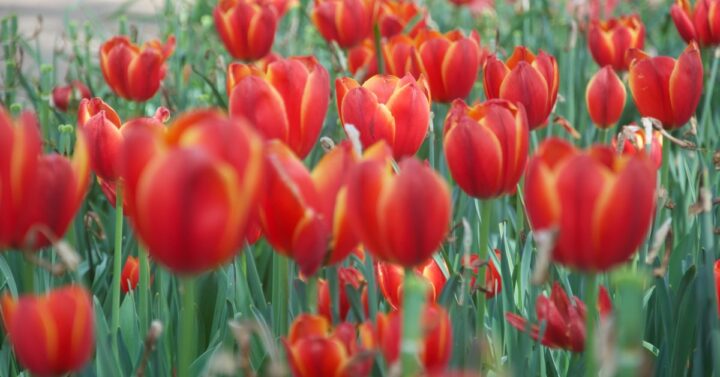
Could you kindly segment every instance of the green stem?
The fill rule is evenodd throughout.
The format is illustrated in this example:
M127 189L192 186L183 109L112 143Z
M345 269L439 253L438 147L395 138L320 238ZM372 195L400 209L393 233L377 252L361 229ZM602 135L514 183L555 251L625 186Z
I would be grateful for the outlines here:
M479 248L479 261L488 261L489 242L490 220L492 213L492 206L493 202L489 200L476 200L476 206L480 205L480 223ZM485 310L486 299L483 290L478 290L476 294L477 305L476 330L476 334L480 335L484 328ZM485 279L486 268L480 268L476 281L484 285Z
M720 60L720 48L717 48L714 52L714 56L712 64L710 77L705 85L706 94L704 100L703 109L699 125L701 127L701 131L704 136L703 142L706 143L710 140L712 129L708 124L711 113L711 103L713 95L714 86L717 76L718 67Z
M190 367L195 357L196 331L196 318L195 308L196 294L195 281L194 277L186 277L181 279L181 294L182 306L180 315L181 317L181 324L178 346L178 377L190 377Z
M139 295L139 308L140 312L139 314L141 326L141 330L145 335L145 332L148 328L150 324L149 298L150 294L150 270L148 254L144 247L140 246L138 247L139 261L139 283L138 287Z
M368 312L370 321L375 321L376 317L378 301L378 294L377 285L375 277L375 272L371 253L368 251L366 251L365 256L365 265L367 285L368 298L369 314Z
M585 276L586 280L586 290L585 294L586 308L586 335L585 344L586 366L586 377L597 377L598 373L598 364L595 356L596 352L595 346L596 340L596 334L597 314L598 312L597 307L598 289L597 276L593 273L589 273Z
M318 286L317 282L318 278L316 274L312 276L308 277L306 287L306 296L307 300L308 312L312 314L317 314L318 296Z
M378 74L384 74L383 57L381 43L381 35L380 31L379 24L376 23L374 27L374 44Z
M32 263L26 258L22 258L22 276L21 280L23 285L23 291L27 294L31 294L35 293L35 274L36 266Z
M288 278L289 268L287 258L277 253L273 254L273 274L272 299L273 321L273 327L274 335L278 337L286 335L288 328L288 318L289 288Z
M340 292L338 272L338 267L334 265L328 267L327 274L327 278L329 289L331 304L331 315L332 321L335 325L340 322L340 314L339 310L340 304Z
M113 338L113 347L118 357L118 337L120 318L121 273L122 267L122 248L123 226L123 198L122 185L118 184L116 190L115 222L114 239L113 277L112 288L112 314L111 331Z
M401 354L402 377L414 377L418 375L419 371L419 359L420 341L422 337L422 318L424 309L426 292L425 294L426 284L416 276L413 268L406 268L404 278L402 320L402 338L400 350Z

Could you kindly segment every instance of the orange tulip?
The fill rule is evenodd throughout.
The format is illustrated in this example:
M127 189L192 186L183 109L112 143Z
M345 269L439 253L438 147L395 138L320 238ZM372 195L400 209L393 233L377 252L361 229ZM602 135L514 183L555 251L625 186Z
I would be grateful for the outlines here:
M528 165L525 184L525 198L529 220L534 231L557 230L557 237L552 252L553 259L564 265L586 271L605 271L614 266L626 262L645 239L654 215L656 171L651 161L643 155L618 155L608 146L597 145L585 151L577 150L565 140L551 138L542 143Z
M462 100L455 100L452 105L445 120L443 147L450 172L453 178L462 189L471 196L485 199L515 192L516 186L524 171L527 158L529 133L526 114L522 106L517 107L509 101L501 100L492 100L470 107Z
M375 14L376 5L375 0L314 0L314 5L311 16L314 24L324 39L329 42L336 41L340 47L347 48L353 47L367 37L371 36Z
M640 50L631 50L628 54L631 60L629 74L629 84L631 93L639 112L644 116L658 119L666 129L675 129L684 126L694 114L699 103L703 88L703 65L697 44L691 43L680 56L677 60L666 56L650 57Z
M404 34L400 34L392 37L383 43L382 48L383 58L386 70L389 74L400 77L410 74L414 77L419 78L422 73L420 56L417 53L416 43L417 39Z
M628 50L634 48L641 49L644 47L645 31L645 26L637 15L630 15L604 21L595 20L591 22L588 32L588 46L592 56L597 64L602 67L610 65L616 70L620 71L627 70L629 62L626 59L626 54Z
M593 76L589 82L586 89L586 105L591 118L593 122L598 128L605 129L612 127L618 122L622 114L626 100L626 91L624 85L611 66L609 65L604 67Z
M158 39L147 42L140 47L134 44L125 36L115 36L101 45L100 52L100 64L105 80L114 93L124 99L142 102L152 98L157 92L166 73L166 67L165 60L173 53L175 46L175 36L170 36L164 46Z
M399 172L394 176L390 161L390 150L385 143L381 142L368 149L362 162L355 168L348 182L348 212L350 223L356 234L367 249L382 261L398 264L405 267L414 267L426 261L439 247L447 234L450 220L451 210L450 191L445 181L428 166L413 158L403 159L399 164Z
M485 274L484 287L479 287L484 290L486 299L491 299L501 292L502 288L502 278L497 266L495 264L491 258L487 262L488 269ZM463 258L463 267L471 269L474 275L477 275L483 263L479 259L479 257L476 253L467 258ZM476 288L476 277L472 276L470 283L470 288ZM501 259L501 255L500 251L496 249L494 252L499 261Z
M67 112L72 104L72 106L77 105L80 100L91 97L92 95L88 87L79 81L75 80L68 85L62 86L58 86L53 89L51 97L53 106L62 111Z
M511 57L504 63L493 56L489 57L484 69L484 86L487 99L501 98L517 103L521 103L524 107L527 115L530 131L547 124L547 120L556 103L559 84L559 75L557 62L554 57L541 50L536 56L524 46L516 47Z
M287 59L280 58L267 64L264 69L253 66L234 63L228 67L228 94L230 98L230 114L234 117L244 118L268 139L278 139L286 143L302 159L309 153L315 144L322 128L329 103L330 93L329 73L314 57L292 57Z
M136 257L128 256L122 270L121 277L121 288L123 293L127 293L130 291L135 289L138 283L139 279L139 261Z
M339 284L339 313L341 322L347 319L351 306L346 290L350 287L356 290L362 290L361 297L363 301L363 305L367 305L367 292L365 288L366 282L364 277L361 272L354 268L350 267L339 267L337 273ZM318 313L330 321L332 320L332 301L330 292L330 288L327 281L323 279L318 279Z
M272 48L278 21L278 7L268 2L249 0L220 0L213 13L216 29L223 43L228 51L234 58L244 60L257 60L268 54Z
M247 230L254 218L256 207L264 182L264 147L261 138L248 127L211 110L196 110L179 117L164 134L159 129L148 127L135 127L127 134L123 143L121 169L129 202L134 211L133 223L136 233L155 261L178 273L187 274L199 273L214 268L232 259L244 240Z
M621 153L630 155L643 154L646 152L646 139L644 130L636 126L630 126L634 129L631 134L631 137L625 139ZM662 161L663 136L659 131L653 130L652 135L650 157L656 168L661 169ZM617 149L617 137L614 137L612 141L613 149Z
M57 238L62 237L79 209L88 187L89 173L89 160L86 140L82 133L78 133L72 160L57 154L42 155L42 150L40 129L35 116L29 112L25 112L17 119L12 119L8 112L0 105L0 249L10 248L35 250L48 246Z
M395 159L415 154L420 147L428 130L430 118L430 94L423 78L417 81L411 76L407 75L402 78L386 75L376 75L366 81L362 86L351 78L340 78L336 80L336 87L338 111L343 126L352 125L359 131L361 144L366 148L381 140L385 141L391 146Z
M372 367L372 361L368 358L358 357L359 349L356 343L355 330L352 325L344 323L332 329L328 320L324 317L306 314L302 314L294 320L287 338L282 341L285 345L289 364L294 377L328 376L347 377L360 377L369 375Z
M715 46L720 44L720 1L716 0L696 0L693 8L688 0L676 0L671 8L670 13L676 27L681 37L688 43L694 41L703 46Z
M382 0L380 3L377 22L379 26L381 35L386 38L402 33L406 33L411 36L415 35L422 29L427 28L427 11L424 7L420 7L413 2L397 0ZM412 26L409 30L405 29Z
M375 262L375 270L378 286L383 295L390 305L395 309L400 309L403 295L403 285L405 272L402 267L389 263ZM418 277L425 281L429 287L428 292L428 302L435 302L440 295L447 281L445 274L442 269L447 270L447 266L438 264L438 260L431 257L421 264L415 267L414 269Z
M373 39L365 39L363 42L352 48L348 51L347 62L349 71L357 81L361 83L367 81L365 80L378 74L378 69L377 60L374 43Z
M14 350L16 356L21 365L29 370L31 374L41 376L57 376L79 371L91 358L94 348L94 316L91 295L87 290L79 286L72 285L57 289L43 296L24 296L16 299L5 293L0 303L4 326Z
M355 165L357 157L349 143L341 144L323 157L311 174L299 158L282 143L274 141L269 143L267 160L268 184L260 203L260 221L265 237L275 250L295 260L298 264L302 273L307 276L314 274L320 266L339 263L357 246L358 240L349 227L346 205L347 182L351 168Z

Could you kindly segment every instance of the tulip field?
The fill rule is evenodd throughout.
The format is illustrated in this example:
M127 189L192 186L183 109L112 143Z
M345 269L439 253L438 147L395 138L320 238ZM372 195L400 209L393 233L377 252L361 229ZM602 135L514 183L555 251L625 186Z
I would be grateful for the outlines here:
M142 16L127 10L137 1L126 1L106 17L82 17L84 0L70 1L53 49L42 47L38 39L51 33L4 8L15 0L0 0L0 377L9 376L244 376L349 377L596 376L720 377L720 0L148 0L156 13Z

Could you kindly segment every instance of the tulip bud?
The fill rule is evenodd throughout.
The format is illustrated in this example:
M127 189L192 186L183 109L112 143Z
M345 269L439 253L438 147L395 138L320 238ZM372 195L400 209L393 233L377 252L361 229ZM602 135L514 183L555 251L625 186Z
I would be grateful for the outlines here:
M684 126L694 114L699 103L703 88L703 65L697 44L691 43L676 60L668 56L651 57L638 50L631 50L627 53L630 58L629 83L631 94L641 116L654 118L660 121L665 129L671 130Z
M502 278L497 266L495 264L492 259L488 259L486 267L481 266L482 262L477 254L473 254L463 259L463 267L472 269L473 276L470 282L470 288L476 288L476 276L479 272L479 268L487 268L485 275L484 287L478 287L483 289L485 293L486 299L491 299L501 292L502 288ZM496 249L494 252L499 261L501 259L501 255L500 251Z
M371 35L372 31L376 5L374 0L315 0L311 16L314 24L324 39L329 42L336 41L340 47L347 48L353 47Z
M591 118L593 122L598 128L605 129L612 127L618 122L622 114L626 100L626 91L624 85L611 66L604 67L593 76L587 85L586 94L586 105Z
M517 184L523 174L527 157L529 133L526 114L522 106L517 106L505 100L492 100L470 107L461 100L456 100L449 111L445 121L443 146L451 175L463 191L474 197L487 199L515 192Z
M718 315L720 315L720 260L719 260L715 262L714 267L714 273L716 288L715 286L716 290L718 305Z
M623 71L628 69L629 61L626 60L626 54L628 50L633 48L640 49L644 48L645 30L645 26L637 15L630 15L604 21L595 20L590 23L588 34L588 46L592 56L596 63L601 67L610 65L616 70Z
M278 10L273 4L252 0L220 0L213 13L216 29L223 43L228 51L234 58L244 60L257 60L268 54L272 48L278 21Z
M121 288L123 293L127 293L130 291L135 289L138 283L139 279L139 262L137 258L130 256L129 255L122 270L121 277Z
M154 40L147 42L140 47L134 44L125 36L115 36L101 45L100 52L100 64L105 81L115 94L125 99L140 102L146 101L156 94L166 73L166 67L165 60L173 53L175 46L175 38L171 35L163 46L159 40Z
M54 290L43 296L23 296L16 300L5 292L0 304L2 311L3 322L18 361L34 375L45 376L57 376L79 371L91 358L94 348L94 317L91 294L85 289L75 284Z
M339 314L341 322L346 320L351 307L346 290L350 287L357 290L362 290L361 296L363 301L363 305L367 306L367 292L365 288L366 282L364 277L361 272L354 268L350 267L339 267L337 273L339 284ZM332 301L328 282L323 279L318 279L318 313L330 321L332 320Z
M720 42L720 1L716 0L696 0L694 7L691 8L690 0L676 0L669 11L680 36L688 43L695 41L701 46L717 46Z
M379 288L385 298L394 310L400 309L402 303L405 272L402 267L389 263L379 262L375 262L375 271ZM416 275L429 286L428 292L428 302L435 302L440 295L447 281L443 268L447 271L447 268L442 261L443 267L440 266L437 259L431 257L421 264L414 268Z
M371 39L366 39L361 43L348 51L347 62L349 71L358 82L363 83L369 78L378 74L377 56L375 50L374 41Z
M626 133L623 145L621 150L623 154L631 155L642 154L646 153L646 139L645 130L634 125L632 125L623 127L631 129ZM650 158L657 170L661 168L662 162L663 135L659 131L653 130L650 151ZM618 150L618 137L613 137L612 144L613 149Z
M427 28L427 10L423 7L419 7L416 3L412 2L396 0L382 0L380 4L377 22L379 26L381 36L388 38L406 32L410 37L414 36L421 30ZM412 24L410 31L405 29Z
M384 62L387 73L399 77L409 74L417 78L421 77L422 70L421 61L419 56L416 51L416 43L417 38L414 39L404 34L398 34L388 39L382 46L382 50Z
M72 104L77 106L79 100L92 97L92 95L89 89L82 82L75 80L68 85L55 87L52 92L52 104L58 109L64 112L67 112Z
M536 56L525 47L520 46L515 48L512 56L504 63L493 56L489 57L484 69L484 86L487 99L499 98L523 105L527 115L529 128L533 130L547 124L547 120L555 105L559 86L559 75L557 63L554 57L542 51Z

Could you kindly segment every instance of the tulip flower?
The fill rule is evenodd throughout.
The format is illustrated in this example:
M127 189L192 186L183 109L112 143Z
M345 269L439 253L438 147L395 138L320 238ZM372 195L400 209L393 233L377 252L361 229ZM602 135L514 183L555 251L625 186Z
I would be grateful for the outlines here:
M294 259L298 264L302 273L307 276L313 275L320 266L339 263L357 246L358 240L351 230L347 216L346 199L349 174L357 159L350 143L343 143L324 156L313 171L309 172L300 159L285 145L277 141L268 144L268 180L267 187L261 200L259 216L263 234L276 251Z
M622 153L629 155L643 154L646 153L646 137L645 130L635 125L625 126L631 131L627 133L623 144ZM657 170L661 168L662 162L663 135L659 131L653 130L651 140L650 158ZM613 137L612 144L613 149L617 150L618 137Z
M389 263L375 262L375 270L378 286L383 295L393 309L400 309L403 295L403 287L405 272L402 267ZM435 302L440 295L447 281L447 279L443 270L447 271L447 267L441 258L439 263L437 259L431 257L421 264L414 268L417 276L423 280L429 286L428 293L428 302Z
M324 317L306 314L302 314L296 318L291 326L288 336L283 342L286 348L289 366L294 377L328 376L349 377L360 377L369 375L372 367L372 360L358 355L359 351L356 341L355 329L349 323L343 323L332 329L328 320Z
M121 155L121 175L124 179L128 200L134 212L132 219L135 231L153 259L175 272L183 274L195 274L212 269L232 259L244 241L247 230L255 217L256 207L264 182L264 145L259 135L240 122L229 119L214 110L198 110L187 113L175 120L166 133L151 127L134 127L124 138Z
M81 99L90 98L92 95L88 87L79 81L75 80L68 85L55 87L52 91L52 95L51 97L53 106L62 111L67 112L72 104L76 106Z
M688 43L695 41L701 46L717 46L720 42L720 1L716 0L696 0L693 8L688 0L676 0L671 8L670 13L678 32L684 41Z
M421 64L421 73L427 78L433 101L447 103L460 98L466 98L470 93L476 80L480 67L484 64L488 54L486 50L481 48L479 35L475 30L467 37L457 29L444 34L430 30L421 30L415 40L417 54Z
M18 119L13 119L5 109L0 106L0 249L12 248L30 250L37 250L47 246L63 236L81 205L88 187L90 165L86 140L82 133L78 133L72 159L56 154L43 155L40 129L34 114L25 111Z
M387 73L400 77L409 74L417 78L421 77L422 72L420 56L417 53L417 49L416 42L419 37L413 38L404 34L399 34L388 39L382 46L383 59Z
M502 278L497 266L495 264L492 259L489 259L486 264L488 269L485 274L484 287L480 287L485 293L486 299L491 299L501 292L502 288ZM479 269L483 267L478 255L474 254L466 258L463 258L463 267L468 268L472 270L473 276L470 282L470 288L476 288L476 276L479 272ZM494 250L496 257L500 260L502 255L498 249Z
M259 3L263 4L267 4L271 6L275 9L277 16L278 20L282 19L285 14L286 14L288 10L296 6L299 2L296 0L260 0Z
M624 85L610 65L604 67L593 76L587 86L586 93L586 105L591 118L593 122L598 128L605 129L612 127L618 122L622 114L626 100L626 91Z
M363 301L363 305L367 305L367 292L365 288L366 282L364 277L361 272L354 268L350 267L339 267L337 273L339 284L339 317L341 321L345 321L350 310L351 306L346 290L350 287L356 290L361 290L361 298ZM332 302L330 288L327 281L323 279L318 279L318 313L324 317L329 321L332 321Z
M453 343L453 334L449 316L447 312L441 305L431 304L426 306L422 314L418 313L422 328L422 338L419 351L420 361L425 370L429 374L442 372L449 364ZM402 320L402 311L395 311L388 314L378 313L374 328L370 323L360 327L361 336L371 340L365 341L380 349L388 365L391 365L399 361L401 342Z
M336 86L338 111L341 121L347 132L347 126L352 125L359 131L361 144L366 148L381 140L385 140L392 149L395 158L414 155L420 147L428 130L430 118L430 94L426 83L422 78L416 81L412 76L407 75L402 78L386 75L376 75L367 80L362 86L352 78L340 78L336 80Z
M57 376L79 371L90 359L94 350L94 316L90 292L79 286L72 285L56 289L43 296L26 295L16 299L5 293L0 302L3 322L16 356L21 365L34 375L43 376Z
M652 162L644 155L619 155L609 146L596 145L585 151L578 150L566 141L554 137L542 143L528 164L525 182L525 199L529 221L534 231L557 231L552 257L558 263L584 271L605 271L628 260L645 239L653 219L655 204L656 170Z
M536 306L537 323L530 326L529 332L532 338L538 341L540 336L540 323L545 323L544 334L540 342L551 348L560 348L575 352L583 352L585 345L585 329L586 306L580 299L574 296L570 299L565 291L559 283L554 282L550 297L542 295L537 298ZM598 309L601 319L606 317L612 312L612 307L607 290L601 286L599 292ZM514 327L521 331L528 331L528 320L514 313L506 313L506 320Z
M358 82L364 82L369 78L378 74L377 56L375 50L374 41L371 39L365 39L363 42L352 48L348 52L347 60L348 70Z
M718 306L718 313L720 316L720 260L719 260L715 262L714 267L715 287L717 296Z
M379 26L381 36L388 38L406 32L410 37L414 36L422 29L427 28L427 11L424 7L420 7L413 2L397 0L382 0L380 3L377 22ZM409 30L405 30L408 26L412 26Z
M234 58L244 60L257 60L268 54L272 48L278 21L278 8L270 3L251 0L220 0L213 13L216 29L220 38L228 51Z
M398 264L404 267L415 267L426 261L440 246L448 231L451 212L450 192L446 182L428 166L413 158L404 159L398 164L399 172L394 176L390 158L390 151L386 143L378 143L365 152L364 160L358 164L348 181L347 206L350 223L356 234L367 249L382 261Z
M695 112L700 100L703 88L703 65L697 44L691 42L677 60L666 56L650 57L640 50L630 50L628 54L631 60L629 74L629 86L634 101L641 115L654 118L662 122L664 128L669 130L679 128L686 124Z
M153 97L157 92L166 73L166 59L173 53L175 46L175 36L170 36L164 45L158 40L152 40L140 46L135 45L125 36L115 36L101 45L100 50L100 66L106 82L115 94L122 98L139 102L143 102Z
M456 100L452 104L445 121L443 146L450 173L459 186L470 196L486 199L515 192L516 186L524 171L527 158L529 132L526 115L523 107L504 100L492 100L470 107L462 100Z
M621 0L582 0L580 1L568 1L566 5L567 12L573 16L577 21L584 22L589 19L591 21L611 16L619 4Z
M556 103L559 84L559 75L557 63L554 57L541 50L537 56L523 46L516 47L511 57L504 63L493 56L489 57L484 69L484 86L487 99L499 98L522 104L527 115L529 128L533 130L547 124L548 118Z
M590 23L588 34L588 46L592 56L596 63L602 67L610 64L615 70L622 71L627 70L629 62L626 59L626 54L628 50L633 48L640 49L644 48L645 32L645 26L637 15L630 15L604 21L595 20Z
M122 270L121 279L121 288L123 293L127 293L130 291L135 289L138 283L139 279L139 261L136 257L128 256Z
M268 139L278 139L286 143L302 159L310 152L317 140L323 125L330 98L330 85L328 71L313 57L292 57L271 62L263 69L253 66L234 63L228 67L228 94L230 98L229 113L234 117L244 118Z
M329 42L335 41L340 47L347 48L353 47L372 34L376 5L375 0L314 0L314 5L311 16L313 22L324 39Z

